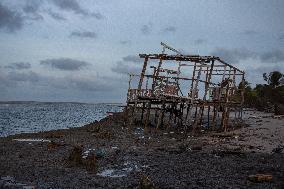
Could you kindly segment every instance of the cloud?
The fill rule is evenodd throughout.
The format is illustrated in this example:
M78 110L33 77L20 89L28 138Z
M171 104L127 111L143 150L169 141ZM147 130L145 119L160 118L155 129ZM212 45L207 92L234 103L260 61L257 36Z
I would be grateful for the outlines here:
M254 59L255 59L262 63L277 63L284 62L284 51L278 49L270 50L272 51L260 52L254 52L244 48L234 49L217 48L210 54L212 55L220 57L220 58L229 63L238 63L242 60L246 60L251 58Z
M163 33L175 33L176 31L176 27L172 26L169 26L163 29L162 30Z
M13 71L0 73L0 87L10 87L14 88L20 85L30 83L34 84L38 82L40 77L39 76L38 74L32 71L19 71L17 70Z
M261 53L259 56L261 61L265 63L276 63L283 62L284 60L284 52L278 49L273 50L268 52Z
M141 69L141 64L138 64L136 63L143 62L143 60L137 56L133 55L129 55L122 58L122 61L117 61L114 67L111 68L112 71L116 73L123 74L136 73L136 74L140 73Z
M194 44L196 45L200 45L206 43L206 40L204 39L196 39L198 40L194 40Z
M36 82L40 79L39 78L38 74L32 71L28 71L30 72L9 72L8 76L7 77L8 79L12 81L29 82Z
M24 18L20 14L15 11L11 10L7 7L1 4L1 1L0 3L0 29L3 29L7 31L8 32L14 32L21 29L23 26L24 22Z
M112 71L116 73L123 74L127 74L131 73L138 74L140 73L142 68L141 69L141 65L136 65L130 64L127 62L117 61L119 62L116 62L115 66L111 68Z
M261 64L261 66L256 68L254 67L250 67L250 68L246 70L245 69L246 77L250 83L251 81L252 83L253 84L266 83L263 78L263 73L269 73L273 71L277 71L284 72L284 70L283 66L275 64Z
M246 30L242 32L242 34L250 36L253 36L258 34L258 32L254 30Z
M93 17L97 19L103 19L104 17L101 13L97 12L95 13L89 13L89 16Z
M124 60L122 61L129 62L141 62L141 58L138 56L133 55L130 55L126 56L122 58Z
M118 42L121 43L119 44L126 45L131 44L131 41L129 40L122 40Z
M77 31L73 31L70 35L70 37L74 37L87 38L96 38L97 36L98 35L94 32L91 32L87 31L83 32Z
M101 92L106 91L110 91L113 87L113 86L111 87L109 82L106 81L101 78L97 78L93 79L88 78L70 77L72 78L68 77L70 78L66 78L70 84L70 86L69 87L80 90L86 91Z
M79 70L89 65L90 64L86 62L68 58L59 58L57 59L48 59L40 61L41 66L42 65L49 66L52 68L60 70L69 71L74 71Z
M283 33L278 36L278 40L284 40L284 33Z
M31 68L31 64L26 62L14 62L16 63L12 63L10 64L5 66L5 68L18 70L29 69Z
M216 48L211 54L219 57L223 60L229 63L238 63L242 60L246 60L250 58L254 58L258 56L257 55L256 53L244 48L234 49Z
M67 19L60 14L52 11L53 10L49 10L48 9L47 14L53 18L54 19L60 21L64 21Z
M44 19L42 15L38 12L40 12L39 10L42 3L40 2L42 1L29 0L29 2L28 0L23 8L24 13L26 13L26 16L24 16L25 19L34 20L42 20Z
M147 35L151 33L152 31L152 25L153 27L152 23L148 23L148 24L142 26L141 30L142 34Z
M30 1L27 1L25 6L23 7L23 11L26 13L37 13L39 9L41 4L40 1L34 1L28 0Z
M99 13L92 13L81 7L79 3L75 0L53 0L53 3L58 7L63 10L67 11L71 11L75 13L76 14L80 14L78 15L93 17L97 19L101 19L104 17Z
M112 78L107 78L95 76L68 75L66 76L44 76L32 71L20 71L16 70L14 71L1 73L0 78L0 87L7 88L12 88L16 90L20 88L24 88L24 90L30 90L30 87L36 88L40 87L41 90L54 91L58 92L58 90L62 91L66 90L76 92L74 91L83 92L101 92L110 91L118 87L120 85Z

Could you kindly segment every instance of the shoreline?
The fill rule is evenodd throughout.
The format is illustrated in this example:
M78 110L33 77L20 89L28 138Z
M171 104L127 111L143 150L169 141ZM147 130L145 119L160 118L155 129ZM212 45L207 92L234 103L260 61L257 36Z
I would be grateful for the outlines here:
M0 138L1 149L0 164L0 176L5 177L9 176L14 178L16 182L22 183L39 188L136 188L147 178L157 188L184 188L225 187L238 188L242 187L257 188L280 188L284 186L284 153L274 151L284 144L284 129L283 118L275 119L266 113L255 111L248 111L244 116L245 121L251 126L224 133L211 133L207 132L195 137L189 135L186 137L174 130L170 131L150 129L146 130L124 127L120 112L99 121L85 125L81 127L55 130L37 133L26 133ZM272 181L256 183L248 180L249 176L255 174L272 174ZM70 155L76 147L82 150L81 154L84 158L81 163L75 165L72 159L70 164ZM51 141L16 141L12 139L37 138ZM96 159L88 160L89 156Z

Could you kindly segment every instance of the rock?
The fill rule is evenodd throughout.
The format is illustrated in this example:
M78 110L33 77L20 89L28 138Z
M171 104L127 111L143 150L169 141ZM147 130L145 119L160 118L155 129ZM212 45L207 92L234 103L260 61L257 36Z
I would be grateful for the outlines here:
M134 134L137 135L143 135L144 133L144 129L140 127L138 127L134 129Z
M248 176L248 180L252 182L268 182L272 181L272 177L273 179L272 175L268 174L256 174L254 175L250 175Z
M72 150L68 158L68 162L75 165L79 165L82 164L82 156L83 148L80 146L75 146Z
M97 170L97 159L95 154L94 154L87 156L86 159L83 160L83 163L87 170L96 172Z
M284 115L284 105L282 104L276 104L275 107L275 115Z
M48 150L51 150L56 148L62 145L59 143L57 143L53 141L52 141L49 143L48 143L47 147L48 145Z
M95 151L96 158L101 158L105 156L106 155L106 151L103 149L100 148Z
M278 146L271 151L274 153L281 153L283 151L284 147L284 146L278 145L280 146Z
M190 148L192 149L191 150L195 151L199 151L202 150L202 146L194 146Z
M156 188L153 183L149 178L150 177L144 176L140 179L140 182L138 188L139 189L154 189Z

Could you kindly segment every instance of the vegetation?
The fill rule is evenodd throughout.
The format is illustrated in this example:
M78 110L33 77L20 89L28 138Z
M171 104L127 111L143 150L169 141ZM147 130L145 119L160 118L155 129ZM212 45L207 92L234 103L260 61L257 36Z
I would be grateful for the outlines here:
M267 84L257 84L255 88L251 88L250 84L246 81L245 82L245 93L244 95L245 99L244 103L246 107L250 107L255 108L259 110L273 111L276 114L284 114L284 87L283 80L284 74L277 71L274 71L268 74L264 73L263 77Z

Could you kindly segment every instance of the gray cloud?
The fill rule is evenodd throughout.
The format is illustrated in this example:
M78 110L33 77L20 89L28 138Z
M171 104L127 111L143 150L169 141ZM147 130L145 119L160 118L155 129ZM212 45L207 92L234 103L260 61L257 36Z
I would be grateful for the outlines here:
M75 0L53 0L53 3L58 7L63 10L70 11L74 12L75 14L79 14L83 16L88 16L93 17L97 19L101 19L104 17L99 13L92 13L81 7L79 3Z
M121 43L119 44L126 45L131 44L131 41L129 40L122 40L118 42Z
M111 68L112 71L116 73L123 74L136 73L136 74L140 73L141 69L141 64L138 64L136 63L143 62L143 60L137 56L133 55L129 55L122 58L122 61L117 61L114 67Z
M206 40L204 39L196 39L198 40L194 40L194 44L196 45L200 45L206 43Z
M284 62L284 51L278 49L270 50L272 51L260 52L254 52L244 48L234 49L216 48L211 54L219 57L225 61L226 61L229 63L238 63L242 60L246 60L250 58L257 59L262 63L275 63Z
M64 10L70 11L74 11L76 14L80 14L85 15L87 14L87 11L82 8L76 0L53 0L54 4L60 8Z
M32 71L18 71L16 70L11 72L3 72L0 76L0 87L5 88L11 88L15 89L20 88L31 85L35 88L40 87L44 90L52 91L55 89L62 91L66 90L75 92L76 91L83 92L81 91L90 92L100 92L111 91L120 85L116 82L109 82L115 80L112 78L103 78L95 76L93 77L84 77L73 75L65 76L61 77L49 76L44 76Z
M252 84L262 83L266 83L263 78L263 73L269 73L273 71L277 71L284 72L284 70L283 66L278 65L274 64L262 64L261 66L256 68L252 67L246 70L245 69L246 75L246 76L249 82L253 82Z
M28 0L30 1L27 1L25 6L23 7L23 11L26 13L37 13L40 7L41 3L40 1L34 1Z
M0 29L3 29L9 32L14 32L21 29L23 26L24 22L24 18L20 14L15 11L11 10L7 7L1 4L1 1L0 4Z
M284 33L283 33L278 36L278 40L284 40Z
M13 72L8 72L8 75L6 77L8 81L13 82L33 82L31 83L37 82L39 81L39 77L38 74L32 71L25 72L11 71Z
M122 59L121 61L117 61L113 67L112 66L111 71L115 72L116 73L123 74L136 73L136 74L140 73L141 69L141 64L136 64L143 61L139 56L131 55L127 55L129 56L122 57Z
M10 72L8 76L8 80L9 79L13 81L18 81L27 82L25 81L32 82L36 82L40 79L39 78L38 74L32 71L28 71L30 72Z
M141 62L141 58L138 56L133 55L130 55L126 56L122 58L124 60L122 61L129 62Z
M109 82L103 80L99 78L94 79L82 78L67 78L65 79L69 80L70 86L72 88L81 90L86 91L101 92L106 91L110 91L113 87L110 86Z
M67 19L65 17L58 13L51 11L53 10L49 10L48 9L47 14L53 18L54 19L60 21L64 21Z
M176 31L176 27L172 26L169 26L167 27L163 29L162 28L162 32L167 33L175 33Z
M89 65L90 64L84 61L81 61L68 58L59 58L57 59L48 59L40 61L40 64L43 65L49 66L56 69L68 71L72 71L79 70Z
M252 36L258 34L258 32L254 30L246 30L241 33L245 35Z
M41 1L29 0L28 0L23 8L24 13L25 13L27 14L23 17L26 19L38 21L38 20L42 20L44 19L42 15L41 15L39 10L42 3Z
M98 35L94 32L85 31L83 32L77 31L73 31L70 35L70 37L74 37L89 38L96 38L97 36Z
M29 69L31 68L31 64L27 62L14 62L16 63L12 63L10 64L5 66L5 68L12 69L21 70L25 69Z
M148 23L148 24L142 26L141 30L142 34L147 35L151 33L152 31L152 23Z
M111 68L112 71L116 73L123 74L128 74L130 73L139 74L141 70L141 64L140 67L137 63L137 65L130 64L127 62L117 61L119 62L116 62L115 66Z
M229 63L238 63L242 60L246 60L246 59L258 57L256 53L244 48L234 49L216 48L211 54L219 57L225 61Z
M97 19L103 19L104 17L101 13L97 12L95 13L89 13L89 16L91 16Z
M283 62L284 60L284 52L278 49L273 50L268 52L265 52L260 54L260 60L265 63L274 63Z

